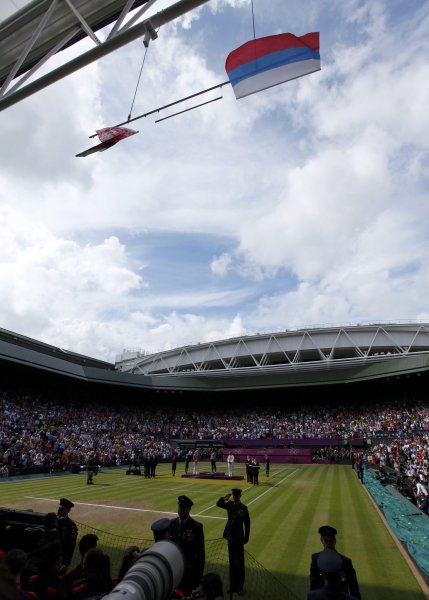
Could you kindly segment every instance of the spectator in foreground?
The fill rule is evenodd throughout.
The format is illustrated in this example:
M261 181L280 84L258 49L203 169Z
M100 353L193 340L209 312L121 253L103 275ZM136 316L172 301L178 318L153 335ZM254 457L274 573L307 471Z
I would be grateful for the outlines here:
M21 600L16 589L15 581L14 577L6 565L0 563L0 600Z
M73 600L99 600L113 589L113 584L110 572L110 558L98 548L92 548L85 555L83 563L83 572L85 577L85 581L74 589L72 596Z
M85 577L83 571L83 564L86 553L91 549L96 547L99 539L97 535L93 534L86 534L79 540L79 551L81 559L78 565L72 570L67 573L64 580L66 598L71 598L73 590L76 586L81 585L84 581Z
M222 581L220 577L217 573L206 573L202 578L200 583L197 589L197 591L204 600L223 600L223 588Z
M5 555L4 560L4 564L9 570L15 579L16 589L20 599L23 600L34 600L34 597L22 590L21 583L21 574L27 562L27 553L21 549L12 549ZM0 580L2 576L0 573Z

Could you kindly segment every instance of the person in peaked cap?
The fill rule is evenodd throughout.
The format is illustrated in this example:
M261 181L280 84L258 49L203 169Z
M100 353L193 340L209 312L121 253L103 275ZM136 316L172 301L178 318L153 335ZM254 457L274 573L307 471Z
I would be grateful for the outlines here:
M161 540L168 539L169 535L169 531L171 523L171 520L167 518L161 518L156 521L151 525L151 529L153 533L154 541L156 542Z
M317 561L317 566L324 579L325 584L322 588L310 591L307 596L307 600L357 600L357 596L353 596L341 589L341 583L343 563L341 555L333 549L328 548L319 553Z
M67 515L69 511L75 506L73 502L65 498L61 498L59 502L59 509L67 509Z
M57 526L59 539L61 547L63 564L67 567L70 565L73 555L75 549L78 532L78 529L75 522L69 517L69 512L74 506L73 502L65 498L61 498L58 509L57 514L58 521Z
M192 591L196 589L203 575L205 562L205 547L203 525L195 520L190 515L190 511L193 504L192 500L184 495L178 496L178 517L170 522L170 526L168 530L168 538L178 544L184 554L185 562L185 571L181 582L178 587L186 596L190 595Z
M220 498L216 505L228 512L228 520L224 530L223 536L228 542L229 566L230 588L231 592L236 592L241 596L244 592L245 570L244 549L244 545L248 542L250 534L250 519L248 509L241 501L241 489L232 487L231 492Z
M328 561L330 560L332 565L335 559L337 564L341 561L340 567L336 572L339 588L339 590L352 597L360 600L361 596L355 570L351 559L337 552L336 547L336 541L337 529L328 525L323 525L319 529L320 540L323 546L324 551L312 554L310 569L310 590L320 590L326 588L327 574L328 571L322 569L324 565L323 560ZM320 596L314 595L308 598L326 598L322 595ZM319 564L319 559L323 553L322 567ZM331 551L325 555L326 550ZM344 596L338 596L339 599ZM335 553L335 557L332 553Z

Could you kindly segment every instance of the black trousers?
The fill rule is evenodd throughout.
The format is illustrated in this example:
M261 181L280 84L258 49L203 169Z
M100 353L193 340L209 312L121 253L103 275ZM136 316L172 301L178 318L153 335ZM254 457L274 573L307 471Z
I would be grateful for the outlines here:
M244 586L245 576L244 543L241 541L228 540L229 565L230 589L234 592L238 591Z

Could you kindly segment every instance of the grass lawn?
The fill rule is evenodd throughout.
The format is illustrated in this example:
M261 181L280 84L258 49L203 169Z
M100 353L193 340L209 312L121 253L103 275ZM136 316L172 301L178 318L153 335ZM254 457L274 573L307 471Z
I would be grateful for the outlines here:
M291 592L290 597L306 598L311 554L322 549L317 529L326 523L337 528L337 550L353 559L363 600L422 600L426 597L360 482L350 466L328 465L272 465L270 479L261 474L259 487L253 487L244 482L237 483L243 490L242 501L248 505L251 518L251 535L247 547L247 598L261 597L252 583L252 569L259 578L264 568ZM141 547L151 544L150 524L162 516L175 517L178 496L186 493L194 502L192 516L204 524L207 549L213 548L213 565L226 560L226 542L221 539L225 522L225 512L215 506L217 499L229 491L229 481L182 479L183 465L179 463L176 476L172 478L170 464L160 464L157 469L157 478L148 480L135 476L127 476L124 468L103 471L94 479L95 485L87 486L85 474L1 481L0 486L0 505L9 508L31 509L42 512L56 512L59 497L67 497L76 504L70 515L79 525L80 534L88 532L90 527L119 536L102 536L107 551L116 547L125 548L134 538ZM244 474L244 465L236 465L236 474ZM202 463L201 470L209 470L209 463ZM226 465L218 464L218 471L226 471Z

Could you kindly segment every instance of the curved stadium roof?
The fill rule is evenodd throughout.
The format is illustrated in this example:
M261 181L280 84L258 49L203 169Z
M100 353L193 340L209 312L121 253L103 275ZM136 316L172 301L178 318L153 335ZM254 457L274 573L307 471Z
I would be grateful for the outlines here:
M84 356L0 329L0 361L4 364L15 364L88 382L136 388L148 391L188 391L203 392L252 390L339 384L414 375L429 374L429 323L385 323L317 328L252 335L176 348L147 356L139 352L125 353L115 365Z
M255 387L270 387L332 383L384 377L398 373L410 373L429 369L429 323L395 324L373 324L303 329L266 334L259 334L177 348L147 356L137 353L122 356L115 366L121 371L158 378L173 377L181 381L188 379L203 382L210 387L231 389Z

